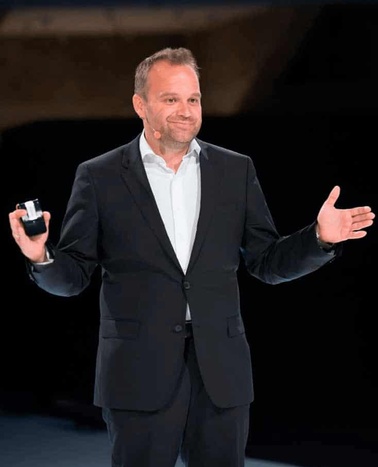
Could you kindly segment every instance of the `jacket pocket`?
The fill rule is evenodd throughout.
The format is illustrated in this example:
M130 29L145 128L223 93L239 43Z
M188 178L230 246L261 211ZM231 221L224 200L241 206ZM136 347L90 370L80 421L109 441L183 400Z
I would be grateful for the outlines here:
M138 338L140 326L140 322L131 320L118 320L107 319L101 320L100 327L100 334L102 338L111 338L130 339L134 339Z
M245 333L245 329L243 321L241 315L238 315L227 318L227 331L228 337L234 337L238 335L243 334Z

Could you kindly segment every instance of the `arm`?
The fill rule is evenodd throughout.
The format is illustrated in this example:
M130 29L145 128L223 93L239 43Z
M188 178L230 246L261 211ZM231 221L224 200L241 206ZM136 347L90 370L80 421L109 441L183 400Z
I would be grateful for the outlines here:
M22 225L21 216L25 214L24 210L17 209L9 214L9 219L13 237L27 260L27 266L30 278L41 288L54 295L68 296L77 295L88 286L92 274L97 264L97 247L98 219L93 184L87 166L83 164L78 168L62 226L60 240L56 246L48 242L48 228L51 216L47 211L43 213L47 228L47 233L31 237L27 236ZM54 260L49 262L49 258Z
M339 187L334 188L322 206L317 217L317 221L287 236L280 236L275 227L264 196L258 181L252 162L248 164L247 187L247 202L245 231L241 251L249 273L264 282L274 284L292 280L303 276L314 271L333 260L341 251L342 242L351 238L362 238L367 234L363 229L373 224L374 215L369 207L359 207L341 210L334 207L340 191Z

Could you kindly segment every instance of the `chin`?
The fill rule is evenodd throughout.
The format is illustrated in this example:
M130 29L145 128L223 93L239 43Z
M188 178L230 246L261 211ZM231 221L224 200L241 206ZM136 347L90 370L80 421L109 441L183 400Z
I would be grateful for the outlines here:
M198 131L193 131L192 128L189 132L189 130L175 131L173 135L176 140L176 141L184 143L190 142L198 133Z

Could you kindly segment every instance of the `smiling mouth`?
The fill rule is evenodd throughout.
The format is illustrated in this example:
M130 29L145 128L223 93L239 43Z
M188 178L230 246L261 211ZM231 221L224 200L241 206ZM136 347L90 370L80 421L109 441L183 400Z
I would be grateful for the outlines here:
M190 121L191 122L187 121L174 121L176 122L171 122L172 124L180 126L187 127L193 126L194 122Z

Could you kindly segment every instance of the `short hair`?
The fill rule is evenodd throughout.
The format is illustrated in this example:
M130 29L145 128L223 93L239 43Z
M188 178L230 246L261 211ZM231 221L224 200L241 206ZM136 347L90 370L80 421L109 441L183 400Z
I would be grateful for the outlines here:
M149 71L156 62L163 61L167 61L174 65L188 65L194 70L199 80L200 77L199 68L196 59L193 54L189 49L183 47L175 48L168 47L158 51L144 59L137 67L135 72L134 87L134 93L141 95L144 98L146 98L146 88Z

